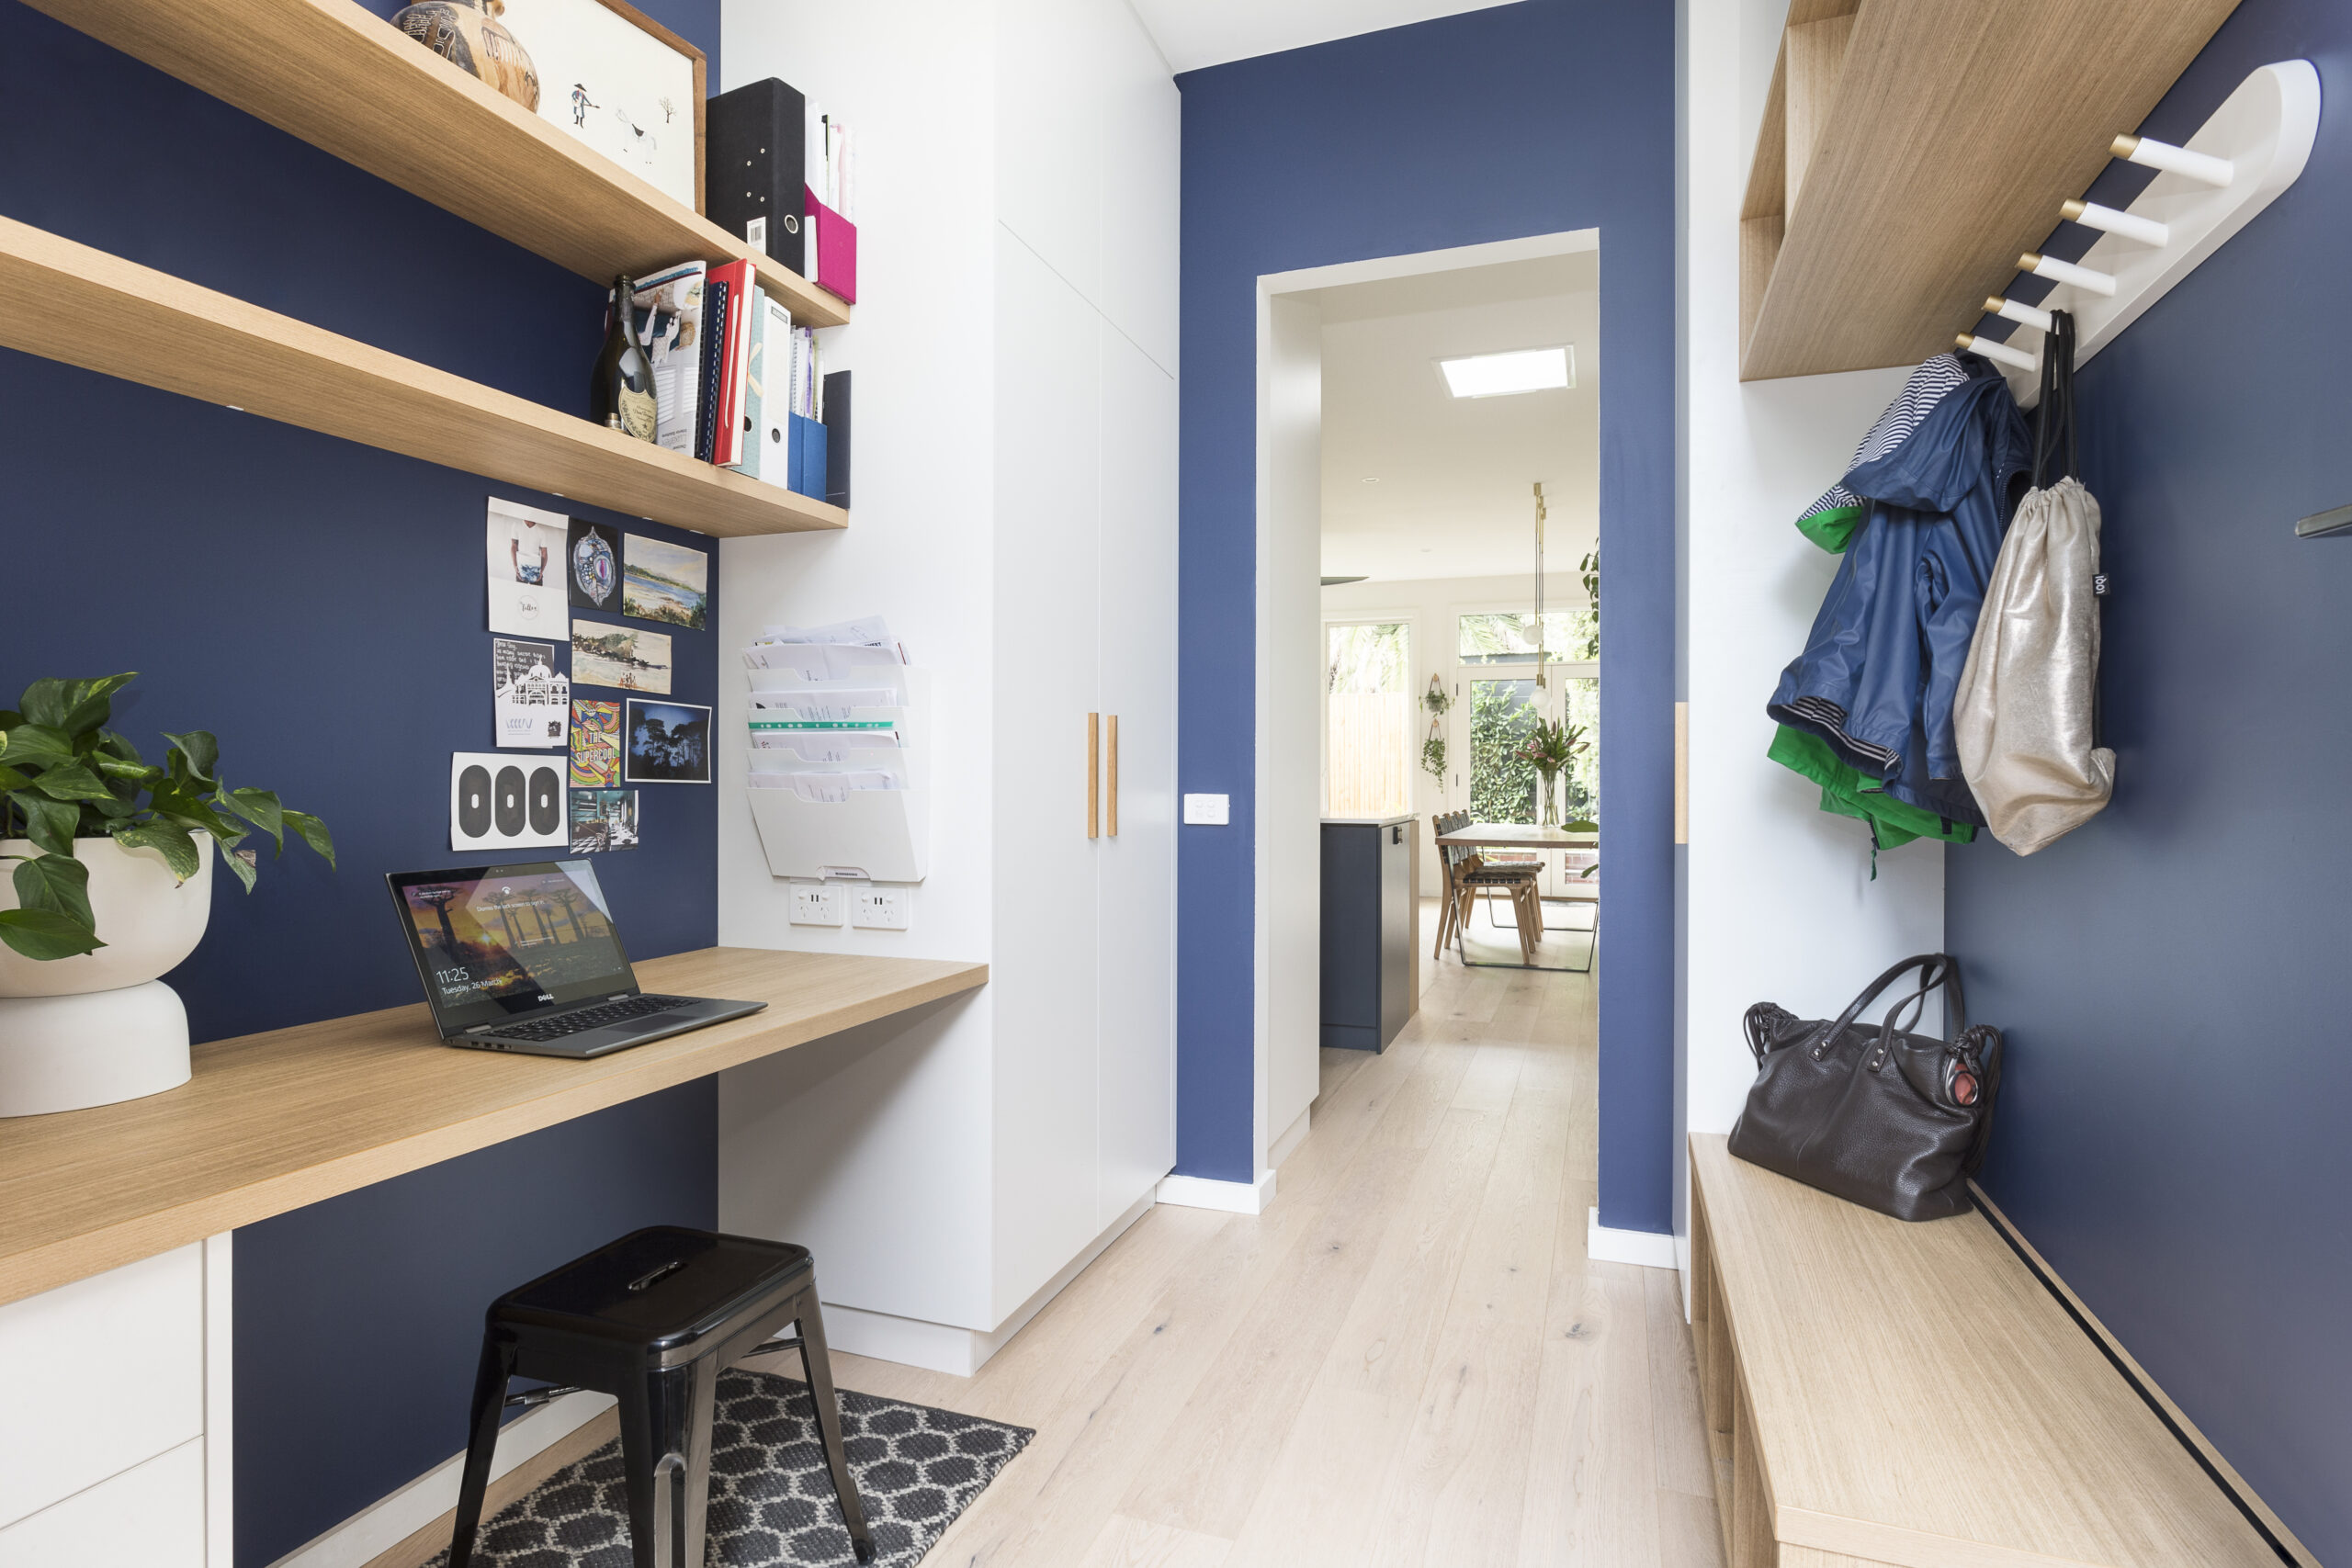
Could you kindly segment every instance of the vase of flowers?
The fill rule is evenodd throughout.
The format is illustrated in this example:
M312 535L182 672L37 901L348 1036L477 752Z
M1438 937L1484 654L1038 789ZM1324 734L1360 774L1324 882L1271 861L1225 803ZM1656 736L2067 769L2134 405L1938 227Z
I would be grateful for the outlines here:
M1571 765L1577 754L1585 749L1584 727L1559 720L1536 720L1517 755L1535 767L1540 778L1541 825L1556 828L1559 820L1555 784L1558 774Z
M288 831L333 863L333 842L324 825L257 788L231 789L217 777L218 742L205 731L165 736L171 747L162 766L147 764L129 739L107 728L113 694L135 677L126 674L98 680L40 681L26 690L16 710L0 712L0 858L15 864L0 894L0 1118L81 1109L162 1092L190 1077L187 1018L177 995L159 978L196 949L209 923L214 850L250 891L257 858L242 845L256 830L282 846Z

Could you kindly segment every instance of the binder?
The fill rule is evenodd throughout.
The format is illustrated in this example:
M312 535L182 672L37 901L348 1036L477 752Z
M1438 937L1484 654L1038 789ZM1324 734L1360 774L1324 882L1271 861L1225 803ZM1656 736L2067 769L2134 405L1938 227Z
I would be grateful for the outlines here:
M724 361L723 345L728 332L729 285L718 276L715 268L705 283L701 351L701 400L696 411L695 457L708 462L712 454Z
M789 416L791 468L787 488L797 493L822 500L827 494L827 451L826 426L797 413Z
M725 310L712 346L719 355L712 446L707 459L721 466L733 466L739 458L742 444L742 403L750 321L760 297L752 281L752 263L745 259L711 267L708 276L712 285L724 290Z
M806 275L810 280L852 305L856 301L856 226L823 204L813 188L805 190L803 198L807 220L805 229L811 231L816 253L814 268Z
M711 220L797 273L808 274L804 253L806 171L804 95L772 77L707 99L705 120L706 207Z
M823 499L846 510L851 506L850 468L851 464L851 371L843 370L825 375L822 385L823 426L826 434L826 481Z

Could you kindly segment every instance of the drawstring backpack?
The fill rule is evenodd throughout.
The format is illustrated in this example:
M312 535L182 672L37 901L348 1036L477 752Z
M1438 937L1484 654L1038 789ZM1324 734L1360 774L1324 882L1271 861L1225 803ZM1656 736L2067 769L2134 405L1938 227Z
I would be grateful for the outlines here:
M2042 358L2032 480L2004 536L1956 694L1953 733L1964 777L1996 840L2019 855L2032 854L2096 815L2111 796L2116 756L2098 743L2099 506L2080 480L2073 390L2075 327L2068 312L2054 311ZM2048 480L2063 452L2063 474Z

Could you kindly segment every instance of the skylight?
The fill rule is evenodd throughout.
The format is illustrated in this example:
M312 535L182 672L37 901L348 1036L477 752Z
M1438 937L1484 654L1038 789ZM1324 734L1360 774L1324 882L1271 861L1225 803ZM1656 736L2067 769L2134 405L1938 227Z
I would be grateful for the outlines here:
M1476 355L1438 362L1452 395L1457 399L1476 399L1574 387L1573 346L1557 346Z

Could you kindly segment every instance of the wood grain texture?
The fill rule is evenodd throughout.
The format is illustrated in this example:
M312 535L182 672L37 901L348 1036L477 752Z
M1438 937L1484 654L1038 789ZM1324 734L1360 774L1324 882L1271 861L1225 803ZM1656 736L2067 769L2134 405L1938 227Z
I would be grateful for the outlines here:
M0 217L0 292L42 306L0 312L0 344L408 456L717 536L845 527L847 512L408 359L10 220Z
M1804 207L1785 212L1787 231L1742 354L1744 380L1911 364L1944 349L2010 281L2018 256L2051 231L2061 201L2079 194L2107 162L2110 137L2136 127L2233 8L2237 0L1987 0L1966 6L1865 0L1854 16L1837 94L1803 174ZM1768 216L1758 181L1764 164L1790 157L1759 146L1743 214ZM1787 133L1800 130L1793 102L1796 71L1784 51Z
M15 1299L982 986L989 976L985 964L715 948L639 964L638 976L647 990L768 1001L765 1011L585 1062L443 1046L423 1004L198 1045L191 1083L164 1094L97 1109L8 1121L0 1135L0 1303Z
M2183 1563L2252 1568L2278 1560L2225 1496L1979 1214L1909 1225L1732 1158L1719 1134L1691 1138L1695 1246L1706 1247L1710 1335L1728 1337L1728 1378L1705 1377L1712 1415L1733 1404L1736 1507L1731 1526L1733 1568L1748 1559L1750 1480L1778 1542L1914 1568L2149 1568Z
M418 45L352 0L34 0L36 8L519 245L602 284L692 259L753 261L761 284L784 301L797 325L840 325L850 320L851 308L535 114Z
M1854 24L1850 13L1790 26L1784 30L1782 62L1785 71L1784 216L1796 214L1805 174L1829 120Z

